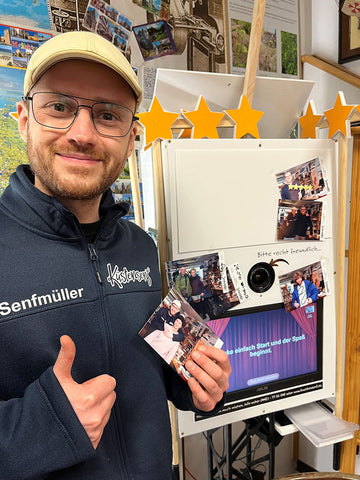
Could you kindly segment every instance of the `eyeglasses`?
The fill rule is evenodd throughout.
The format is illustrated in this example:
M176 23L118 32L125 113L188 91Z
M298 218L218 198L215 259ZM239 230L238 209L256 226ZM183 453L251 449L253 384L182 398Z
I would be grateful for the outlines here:
M78 100L82 100L93 101L89 99L81 97L75 97L59 93L43 92L37 92L30 96L25 96L22 100L27 100L32 102L32 110L35 121L39 124L52 129L68 129L74 122L78 114L80 108L87 108L91 110L91 117L96 131L101 135L111 137L123 137L128 134L134 121L138 119L129 108L109 102L95 102L90 105L81 104Z

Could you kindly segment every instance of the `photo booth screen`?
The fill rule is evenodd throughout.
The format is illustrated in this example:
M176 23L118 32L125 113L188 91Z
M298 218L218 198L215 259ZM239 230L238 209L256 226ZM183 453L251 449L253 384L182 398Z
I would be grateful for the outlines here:
M248 399L248 401L238 405L238 409L248 407L252 403L257 404L295 395L321 387L322 369L322 299L315 303L287 313L282 303L229 312L229 316L208 322L209 325L224 342L223 348L228 354L232 368L232 374L229 379L230 385L227 396L227 403L242 399Z

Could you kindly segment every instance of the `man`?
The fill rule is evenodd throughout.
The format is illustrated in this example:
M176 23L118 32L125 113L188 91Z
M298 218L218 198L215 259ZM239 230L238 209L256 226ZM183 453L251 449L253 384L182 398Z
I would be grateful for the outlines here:
M181 307L181 303L179 300L175 300L171 303L170 308L164 306L159 308L155 313L151 323L154 329L164 331L167 324L173 327L177 319L182 318L180 311ZM171 333L172 340L177 342L181 342L185 339L185 335L181 327L177 333Z
M281 189L281 198L284 200L289 200L296 201L302 198L302 192L300 188L300 184L298 182L294 181L293 176L290 171L288 171L284 173L285 179L285 184Z
M178 407L212 414L218 407L228 386L230 367L226 354L218 349L206 348L187 363L194 378L186 384L137 334L161 300L161 293L155 244L145 232L135 225L120 218L125 212L124 207L113 203L110 186L118 176L133 148L136 131L133 114L141 100L142 92L132 68L117 48L99 36L89 32L71 32L56 36L44 43L30 58L24 82L24 100L18 104L19 131L26 142L30 166L18 167L0 201L1 247L0 308L1 343L0 356L0 439L1 479L15 479L158 480L171 478L171 438L167 402L168 398Z
M292 304L295 309L299 308L314 302L317 300L319 292L317 288L313 283L308 280L304 280L304 275L302 271L297 271L294 275L294 281L296 284L293 291L292 296Z
M186 299L188 299L191 295L192 289L190 284L190 280L185 267L181 267L179 273L176 277L175 282L175 287L178 292Z
M288 239L290 239L288 238L294 239L295 233L295 223L297 214L297 210L295 206L293 206L291 210L288 214L285 219L285 226L286 228L284 237Z
M191 296L191 304L194 309L202 318L206 317L205 309L205 305L203 303L203 298L205 294L205 286L200 277L197 273L195 268L192 268L190 271Z
M306 238L311 239L313 234L313 225L310 216L307 212L306 206L302 205L299 212L297 213L294 225L295 240L306 240Z

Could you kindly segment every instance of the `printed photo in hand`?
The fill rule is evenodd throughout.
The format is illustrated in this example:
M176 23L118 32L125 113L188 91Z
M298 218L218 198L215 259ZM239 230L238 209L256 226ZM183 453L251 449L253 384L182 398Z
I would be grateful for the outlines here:
M175 289L171 289L167 295L140 331L139 334L172 368L186 381L190 378L191 374L187 371L185 364L192 351L202 344L209 345L221 348L223 342L201 318L198 314Z

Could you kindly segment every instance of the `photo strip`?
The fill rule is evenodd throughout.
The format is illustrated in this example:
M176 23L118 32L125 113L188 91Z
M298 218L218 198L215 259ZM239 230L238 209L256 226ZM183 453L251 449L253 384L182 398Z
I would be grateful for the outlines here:
M186 381L192 376L186 369L185 364L191 353L198 348L200 344L210 345L219 348L223 345L222 341L207 325L198 314L175 289L171 289L168 294L138 334Z
M126 52L131 32L132 24L131 20L126 17L103 0L90 0L85 13L83 23L83 27L92 32L94 32L105 38L111 42L124 53Z
M206 321L222 314L231 308L239 304L239 296L236 290L230 273L225 264L223 252L217 252L196 257L165 262L165 267L169 289L174 288L187 300L195 311Z
M291 201L279 200L277 220L277 240L323 240L324 236L325 210L323 202L319 201Z
M295 201L302 200L315 200L330 193L330 188L326 173L318 157L297 166L276 174L276 178L282 201L283 200Z
M316 262L279 276L280 288L285 308L287 312L306 306L317 301L318 298L324 297L330 293L325 263L321 261Z

